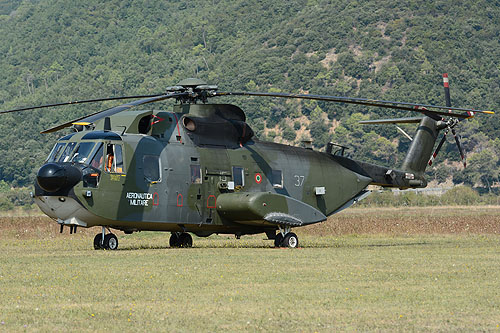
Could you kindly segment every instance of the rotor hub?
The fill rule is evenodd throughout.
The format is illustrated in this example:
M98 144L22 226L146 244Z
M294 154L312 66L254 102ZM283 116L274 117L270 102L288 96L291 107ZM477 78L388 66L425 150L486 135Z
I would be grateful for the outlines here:
M218 88L216 85L209 85L204 81L200 79L194 78L188 78L179 82L177 85L165 88L167 93L185 93L175 99L182 104L195 104L199 101L206 103L209 97L215 96L215 94Z

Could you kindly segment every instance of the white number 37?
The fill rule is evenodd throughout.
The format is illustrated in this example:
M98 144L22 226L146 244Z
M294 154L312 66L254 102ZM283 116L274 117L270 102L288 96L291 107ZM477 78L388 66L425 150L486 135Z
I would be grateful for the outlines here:
M295 180L296 180L294 185L298 187L303 185L303 184L305 177L306 176L294 175Z

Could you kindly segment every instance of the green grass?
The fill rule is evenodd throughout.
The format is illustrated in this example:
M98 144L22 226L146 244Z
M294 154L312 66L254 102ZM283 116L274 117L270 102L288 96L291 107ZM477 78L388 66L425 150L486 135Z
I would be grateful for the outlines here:
M168 234L144 233L120 236L120 251L93 251L89 234L54 238L27 238L11 237L0 239L0 330L15 331L170 331L283 331L328 332L336 330L389 331L498 331L500 323L500 237L495 235L429 235L407 236L362 235L318 237L299 233L302 249L275 249L260 236L243 238L211 237L207 239L195 239L195 249L168 249Z

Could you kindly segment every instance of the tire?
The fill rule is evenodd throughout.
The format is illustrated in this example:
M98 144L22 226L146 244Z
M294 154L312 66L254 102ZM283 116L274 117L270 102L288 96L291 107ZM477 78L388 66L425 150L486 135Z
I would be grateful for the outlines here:
M279 232L275 237L274 242L274 246L277 247L282 247L284 238L281 232Z
M180 245L179 234L173 232L170 237L169 242L170 247L173 248L180 247Z
M180 247L185 248L191 248L193 244L193 240L191 235L188 233L182 233L179 237L179 239Z
M284 247L293 248L297 248L299 244L297 235L291 232L284 237L283 244Z
M118 240L116 236L114 234L110 233L111 234L107 234L104 239L104 248L107 250L116 250L118 247Z
M94 249L97 250L102 249L101 244L102 234L100 233L96 235L94 239Z

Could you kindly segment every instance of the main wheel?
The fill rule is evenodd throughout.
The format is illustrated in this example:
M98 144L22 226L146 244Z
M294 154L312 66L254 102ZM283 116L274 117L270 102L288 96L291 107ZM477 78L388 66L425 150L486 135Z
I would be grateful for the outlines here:
M174 248L175 247L180 247L179 234L174 232L173 231L170 237L169 242L170 247Z
M102 234L100 233L96 235L94 239L94 249L97 250L102 249L102 245L101 247L102 241L101 242L102 238Z
M279 233L275 236L274 242L274 246L277 247L281 247L283 242L284 237L283 236L281 232L277 232Z
M283 246L285 247L294 248L298 247L298 243L299 244L297 235L291 232L287 234L286 234L283 240Z
M190 234L188 233L182 233L179 237L180 248L181 247L186 248L188 248L192 247L193 241L193 240Z
M104 248L108 250L116 250L118 247L118 240L116 236L114 234L110 233L111 234L107 234L104 239Z

